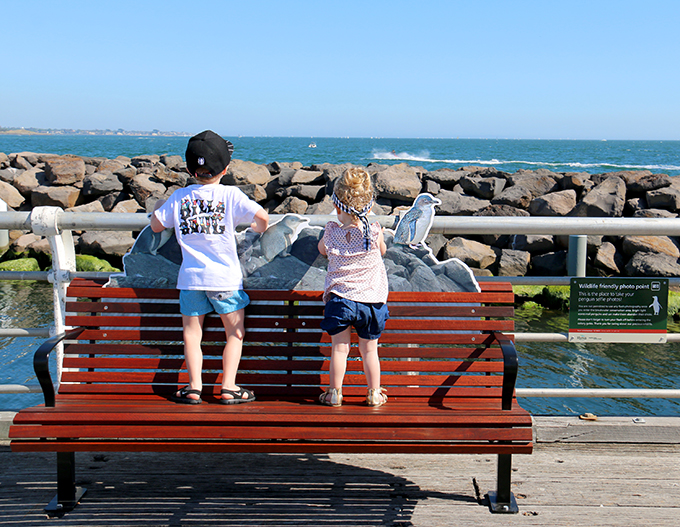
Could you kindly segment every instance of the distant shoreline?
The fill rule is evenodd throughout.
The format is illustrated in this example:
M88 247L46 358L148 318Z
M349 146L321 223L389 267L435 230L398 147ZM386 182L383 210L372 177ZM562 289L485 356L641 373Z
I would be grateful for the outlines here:
M51 129L46 130L28 128L30 129L0 129L0 135L14 135L37 136L69 136L73 135L90 136L125 136L148 137L190 137L190 134L183 132L145 131L107 130L84 130L62 129L55 130Z

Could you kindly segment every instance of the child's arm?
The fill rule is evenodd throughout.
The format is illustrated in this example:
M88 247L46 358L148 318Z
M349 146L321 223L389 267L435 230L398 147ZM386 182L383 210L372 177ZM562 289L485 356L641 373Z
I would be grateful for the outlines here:
M155 204L153 213L151 215L150 228L151 226L152 231L156 233L161 231L165 229L165 228L158 219L155 214L155 211L159 209L165 202L167 200L158 200Z
M384 255L387 249L384 239L383 232L384 229L381 229L378 236L377 240L377 244L380 250L381 256Z
M269 215L265 210L261 208L257 212L254 216L254 220L251 225L251 229L256 232L260 233L264 233L267 229L269 224Z
M321 255L326 256L327 256L327 253L324 241L324 237L323 237L319 240L318 245L318 250Z

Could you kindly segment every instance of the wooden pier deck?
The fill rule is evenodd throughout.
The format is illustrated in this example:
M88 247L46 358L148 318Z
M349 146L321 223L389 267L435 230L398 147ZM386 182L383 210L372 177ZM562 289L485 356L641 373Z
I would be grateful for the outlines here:
M490 515L483 498L495 483L496 456L447 455L359 455L169 454L147 453L77 454L78 481L89 490L79 507L61 519L47 519L42 508L55 493L54 454L22 454L10 452L6 442L0 448L0 525L129 526L415 526L568 526L675 527L680 525L680 418L646 418L644 423L634 423L631 418L601 418L594 423L563 417L535 418L536 449L533 455L514 455L513 489L521 510L517 515Z

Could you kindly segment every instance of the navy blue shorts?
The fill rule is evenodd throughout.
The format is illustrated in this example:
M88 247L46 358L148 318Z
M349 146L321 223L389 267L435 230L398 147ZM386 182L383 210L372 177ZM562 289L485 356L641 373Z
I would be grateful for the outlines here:
M339 333L351 326L355 328L357 335L361 338L368 340L377 340L385 328L386 321L389 317L387 305L383 303L364 303L352 301L332 294L330 301L325 304L323 320L320 327L331 336Z

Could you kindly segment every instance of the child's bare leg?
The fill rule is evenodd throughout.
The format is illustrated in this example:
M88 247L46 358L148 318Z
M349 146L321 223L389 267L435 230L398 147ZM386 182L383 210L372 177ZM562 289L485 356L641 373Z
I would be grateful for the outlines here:
M359 338L359 350L362 357L363 366L367 381L367 387L370 389L376 389L380 388L381 368L378 353L378 340L370 340Z
M329 384L330 388L340 390L342 387L347 365L348 356L350 351L351 341L351 328L347 329L337 334L331 336L332 350L329 371L330 380Z
M201 347L202 333L202 328L204 315L198 316L190 316L182 315L183 324L184 348L185 360L189 376L189 388L202 391L202 368L203 356ZM187 397L196 400L200 398L198 395L188 393Z
M236 377L241 357L243 340L245 335L244 320L244 310L242 309L237 311L226 314L221 314L220 316L225 329L226 337L226 344L223 353L223 372L222 389L235 391L239 389L236 383ZM234 398L229 394L224 394L221 398L228 399ZM244 393L243 398L247 398L248 395Z

